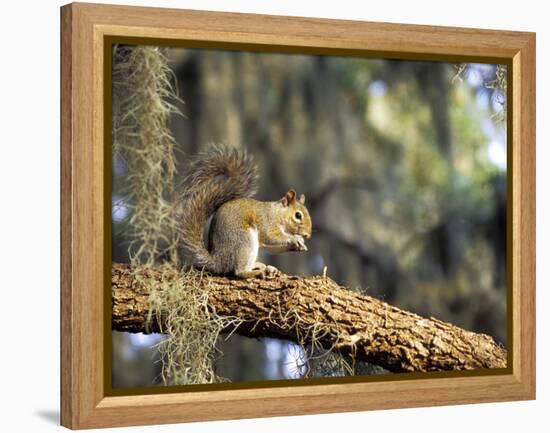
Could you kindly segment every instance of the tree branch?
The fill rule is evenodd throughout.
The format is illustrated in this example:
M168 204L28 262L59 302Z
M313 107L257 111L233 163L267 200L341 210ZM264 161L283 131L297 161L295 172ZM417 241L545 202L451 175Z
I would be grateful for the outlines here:
M487 335L470 332L433 318L428 319L394 307L374 298L358 294L339 286L333 280L321 276L299 277L280 274L273 278L245 280L216 276L205 276L202 283L208 292L208 304L218 315L235 316L243 320L235 332L246 336L279 338L295 341L309 341L315 339L327 348L333 348L344 354L381 366L393 372L419 371L466 370L484 368L506 368L506 351L501 348ZM158 323L147 323L149 310L149 290L135 279L128 265L114 263L112 270L112 330L131 332L158 332ZM139 271L156 278L160 275L155 269Z

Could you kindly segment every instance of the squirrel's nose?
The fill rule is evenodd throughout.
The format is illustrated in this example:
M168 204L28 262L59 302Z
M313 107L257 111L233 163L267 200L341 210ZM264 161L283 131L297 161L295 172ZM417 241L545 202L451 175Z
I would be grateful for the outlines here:
M311 237L311 233L308 233L304 234L305 239L310 239Z

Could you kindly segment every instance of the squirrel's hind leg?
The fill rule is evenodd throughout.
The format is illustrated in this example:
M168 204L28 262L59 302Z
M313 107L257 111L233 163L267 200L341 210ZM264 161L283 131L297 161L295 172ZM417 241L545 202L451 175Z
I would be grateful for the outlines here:
M273 276L281 272L275 267L271 265L264 265L265 267L265 272L266 276Z
M242 279L255 278L259 277L264 279L266 275L266 265L261 263L257 262L252 269L235 269L235 276Z
M249 229L238 232L238 238L235 243L237 246L234 251L235 265L234 274L239 278L245 278L265 277L265 265L256 262L259 248L259 240L257 230L253 228L249 228Z
M272 266L268 266L262 263L256 261L259 249L259 242L258 231L254 228L248 228L234 233L233 243L236 247L232 250L234 267L233 271L236 277L245 279L252 278L265 278L274 275L278 270Z
M245 279L250 278L258 278L256 277L265 278L275 275L280 271L275 267L270 265L266 265L260 262L256 262L254 266L251 270L236 270L235 274L237 277Z

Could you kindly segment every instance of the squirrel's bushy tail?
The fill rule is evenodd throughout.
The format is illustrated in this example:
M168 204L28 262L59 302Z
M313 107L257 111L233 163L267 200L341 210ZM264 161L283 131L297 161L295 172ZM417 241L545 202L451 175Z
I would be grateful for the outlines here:
M183 193L178 212L178 244L184 257L197 267L203 267L208 270L213 268L214 263L210 254L205 245L203 238L203 231L207 220L221 205L228 201L239 198L249 197L255 194L257 187L257 172L255 164L245 150L240 150L223 146L212 146L208 151L199 154L192 161L187 175L183 182Z

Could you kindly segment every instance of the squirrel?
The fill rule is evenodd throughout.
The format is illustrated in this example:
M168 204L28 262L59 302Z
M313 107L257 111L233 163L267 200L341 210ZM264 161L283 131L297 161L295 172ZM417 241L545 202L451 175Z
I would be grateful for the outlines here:
M277 272L277 268L257 262L259 247L273 253L280 253L288 251L307 251L304 239L311 239L312 223L311 218L305 204L305 195L297 197L295 190L291 189L278 201L260 201L250 198L256 193L258 176L256 167L252 159L245 150L241 151L221 146L213 146L208 151L201 153L191 162L189 171L182 184L182 191L177 214L178 236L178 250L193 266L204 269L215 274L231 274L240 278L266 277ZM208 249L203 239L204 228L210 216L212 217L208 235Z

